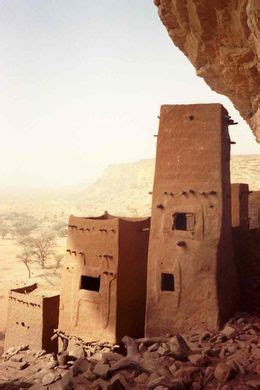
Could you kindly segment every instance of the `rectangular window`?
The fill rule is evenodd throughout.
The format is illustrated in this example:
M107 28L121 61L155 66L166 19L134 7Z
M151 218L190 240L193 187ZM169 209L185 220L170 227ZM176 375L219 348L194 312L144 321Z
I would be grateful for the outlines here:
M82 289L92 291L99 292L100 288L100 276L96 277L89 276L85 275L82 275L81 278L80 289Z
M175 213L173 216L173 221L172 230L176 230L193 231L195 227L195 215L192 213Z
M161 291L173 291L175 290L174 281L174 275L172 274L166 273L162 273L161 276Z

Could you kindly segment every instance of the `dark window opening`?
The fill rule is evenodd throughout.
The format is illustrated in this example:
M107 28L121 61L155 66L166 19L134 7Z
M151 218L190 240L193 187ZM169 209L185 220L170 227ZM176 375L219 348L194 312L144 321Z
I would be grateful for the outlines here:
M96 277L89 276L83 275L81 277L80 289L84 289L86 290L99 292L100 288L100 276Z
M162 273L161 276L161 291L174 291L175 288L174 283L174 275L172 274L166 273Z
M172 229L179 230L190 231L194 230L195 222L195 217L193 213L175 213L173 216L173 222Z

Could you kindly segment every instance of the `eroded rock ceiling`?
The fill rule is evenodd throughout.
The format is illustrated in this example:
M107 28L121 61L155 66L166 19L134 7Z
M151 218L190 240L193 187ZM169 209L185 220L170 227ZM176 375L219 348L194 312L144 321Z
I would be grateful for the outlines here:
M259 74L260 40L260 0L154 0L160 17L174 43L189 59L196 69L198 76L203 77L207 84L215 91L228 96L241 115L248 123L254 132L256 138L260 143L260 78Z

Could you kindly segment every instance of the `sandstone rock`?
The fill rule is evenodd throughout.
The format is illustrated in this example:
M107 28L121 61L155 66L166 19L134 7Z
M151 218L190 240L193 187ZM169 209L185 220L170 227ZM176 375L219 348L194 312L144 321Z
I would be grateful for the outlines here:
M62 389L70 390L72 387L73 380L74 376L73 372L73 368L70 368L62 378L61 383L62 385Z
M207 2L200 0L156 0L159 15L175 45L186 55L197 70L197 75L204 78L210 88L229 97L242 116L249 124L258 138L260 138L260 128L259 87L260 83L259 68L259 1L241 0L235 2L227 0L212 0Z
M221 333L225 336L226 336L227 339L231 339L231 338L235 337L235 336L237 333L236 329L228 325L227 325L222 329Z
M160 378L160 375L156 372L155 372L151 374L148 379L147 384L158 378Z
M158 350L157 351L159 354L163 356L164 355L170 354L168 353L171 351L168 345L166 344L163 345L159 346Z
M18 349L20 351L27 351L29 349L29 345L23 344L19 346Z
M39 352L35 355L39 358L46 355L47 354L45 350L42 350L38 351Z
M79 358L81 359L76 360L73 367L74 373L82 373L86 371L90 368L90 364L87 359L83 358Z
M85 378L91 381L94 381L97 377L97 375L90 369L89 369L85 371L81 374L84 375Z
M256 348L252 349L252 357L257 360L260 360L260 348Z
M172 364L169 368L169 369L172 375L173 374L177 371L177 368L175 364Z
M236 353L237 349L237 346L233 345L229 346L226 348L226 350L229 354L233 354Z
M150 381L147 384L147 388L150 388L155 389L159 387L161 388L181 390L184 389L184 385L180 382L177 380L170 379L166 377L160 377Z
M210 332L207 331L201 335L201 340L204 341L209 339L211 335Z
M213 348L206 349L205 352L209 357L215 357L219 355L221 350L220 348L216 348L212 347Z
M148 351L143 354L143 365L147 371L155 371L159 366L159 358L160 356L157 351L155 352L148 352Z
M58 362L56 361L51 361L47 363L46 366L48 369L52 369L58 365Z
M254 379L247 381L246 384L247 385L251 387L251 388L260 389L260 379Z
M15 362L10 360L8 366L11 368L13 368L17 370L23 370L29 366L29 363L27 362L22 362L24 361L19 362Z
M61 377L61 375L53 372L48 372L50 373L47 373L43 376L42 383L43 386L46 386L60 379Z
M121 373L115 374L112 378L108 387L109 390L124 390L129 388L129 387L125 378Z
M234 377L235 373L234 369L228 365L224 363L218 363L215 370L214 375L217 380L221 382L225 382Z
M164 377L169 377L171 376L171 372L168 367L163 366L159 366L156 372L161 376Z
M90 389L103 390L107 390L109 385L109 382L107 382L104 380L100 378L92 382L91 386L89 387Z
M102 362L98 362L94 368L93 372L99 377L103 379L105 379L106 378L110 367L109 365Z
M189 355L188 358L191 363L196 366L201 367L206 366L209 362L209 358L208 360L207 356L200 354L192 354L194 355Z
M115 362L121 360L124 356L118 353L112 352L105 352L107 353L102 353L102 358L103 362Z
M76 346L76 345L70 350L69 351L69 355L72 356L77 359L84 358L85 358L85 352L82 346Z
M158 347L159 349L159 344L157 343L153 343L155 344L150 345L147 349L148 352L152 352L157 351Z
M175 359L169 356L162 356L159 358L159 362L161 366L169 367L173 364L175 363Z
M139 375L134 379L136 383L140 384L144 384L146 383L148 379L148 375L145 373L143 373Z
M260 360L256 362L256 364L255 371L257 375L260 375Z
M17 353L19 350L19 348L15 346L10 347L6 352L5 355L11 355Z
M72 384L73 382L73 390L76 386L80 385L84 385L85 387L86 388L91 385L91 381L86 378L86 377L81 374L81 375L78 376L74 378L73 379Z
M211 382L211 381L214 377L214 368L209 366L210 367L207 367L204 373L204 379L203 384L204 386Z
M138 347L140 353L143 353L147 350L144 343L140 343Z
M10 358L11 361L16 362L21 362L23 360L23 356L18 354L19 355L15 355Z
M182 367L174 373L173 377L178 380L182 383L186 385L190 385L193 381L196 375L196 374L200 372L199 368L195 367Z

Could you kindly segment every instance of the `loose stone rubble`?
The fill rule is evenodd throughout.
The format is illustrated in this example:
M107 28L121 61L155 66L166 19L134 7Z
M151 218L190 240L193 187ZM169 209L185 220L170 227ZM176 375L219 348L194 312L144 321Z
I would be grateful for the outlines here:
M68 351L59 352L63 357L61 366L54 354L48 354L44 351L32 351L25 345L10 348L3 357L3 361L0 365L0 389L22 389L26 388L55 390L64 389L99 389L103 390L130 389L154 389L158 390L169 389L221 389L225 390L234 389L260 389L260 318L250 316L245 313L240 313L230 320L221 331L207 332L192 331L186 335L167 335L163 337L144 338L135 340L126 336L122 340L122 347L115 347L94 342L88 348L86 344L68 341Z

